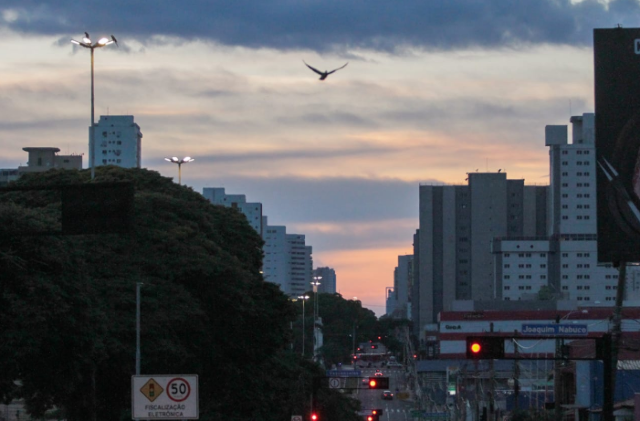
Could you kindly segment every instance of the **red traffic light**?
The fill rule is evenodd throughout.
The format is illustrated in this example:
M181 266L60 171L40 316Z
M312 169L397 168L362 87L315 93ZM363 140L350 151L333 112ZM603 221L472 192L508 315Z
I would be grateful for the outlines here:
M469 336L466 341L466 354L468 359L503 359L505 354L504 349L504 337L496 336Z
M319 419L318 415L316 413L312 413L311 416L311 420L314 421L318 421Z
M389 389L389 377L369 377L369 383L368 381L369 389Z

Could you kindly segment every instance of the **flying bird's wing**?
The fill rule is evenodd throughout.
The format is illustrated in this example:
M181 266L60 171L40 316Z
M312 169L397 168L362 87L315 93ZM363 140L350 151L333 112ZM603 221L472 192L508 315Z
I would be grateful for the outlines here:
M348 61L346 64L341 67L340 67L329 72L326 74L331 74L341 69L342 69L348 65Z
M89 32L84 32L84 33L87 38L91 38L90 37L88 33Z
M320 71L309 65L303 60L303 63L309 68L313 71L320 75L323 75L324 73Z
M114 35L111 35L111 38L118 47L118 42L116 38L115 39Z

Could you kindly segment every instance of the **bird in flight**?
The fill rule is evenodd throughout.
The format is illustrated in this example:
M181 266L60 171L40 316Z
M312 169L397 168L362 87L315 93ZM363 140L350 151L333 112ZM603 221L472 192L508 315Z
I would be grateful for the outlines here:
M111 38L116 45L117 47L118 45L117 39L113 36L115 35L111 35Z
M320 75L319 81L320 80L324 80L331 74L347 66L348 62L344 65L343 66L338 68L331 71L325 71L323 72L316 69L308 64L303 60L304 64L309 68L316 73Z

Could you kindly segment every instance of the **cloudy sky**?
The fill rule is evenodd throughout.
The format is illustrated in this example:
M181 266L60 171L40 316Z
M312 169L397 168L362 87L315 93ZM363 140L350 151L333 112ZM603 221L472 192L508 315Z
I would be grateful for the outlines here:
M272 225L286 225L289 233L304 234L313 249L314 265L335 267L339 290L345 298L356 297L379 315L384 313L385 287L392 286L397 256L412 252L412 236L418 226L418 184L463 184L468 171L506 171L509 178L524 178L527 184L548 184L548 153L544 145L544 125L568 124L570 116L594 111L592 29L638 26L639 0L444 0L219 0L4 1L0 0L0 134L1 142L0 169L26 164L25 146L55 146L65 153L86 153L90 110L90 52L68 42L88 31L93 39L113 34L120 42L95 52L96 121L100 115L134 115L143 132L143 166L177 179L177 167L162 160L167 156L193 156L197 160L183 167L183 183L202 193L202 187L225 187L228 193L245 194L248 200L262 203ZM321 83L302 60L323 71L350 63Z

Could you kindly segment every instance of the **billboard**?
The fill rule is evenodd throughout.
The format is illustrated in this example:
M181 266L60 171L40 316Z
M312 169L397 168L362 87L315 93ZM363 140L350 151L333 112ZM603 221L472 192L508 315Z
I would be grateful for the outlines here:
M598 247L598 262L631 262L640 261L640 28L594 29L595 110L597 177Z

